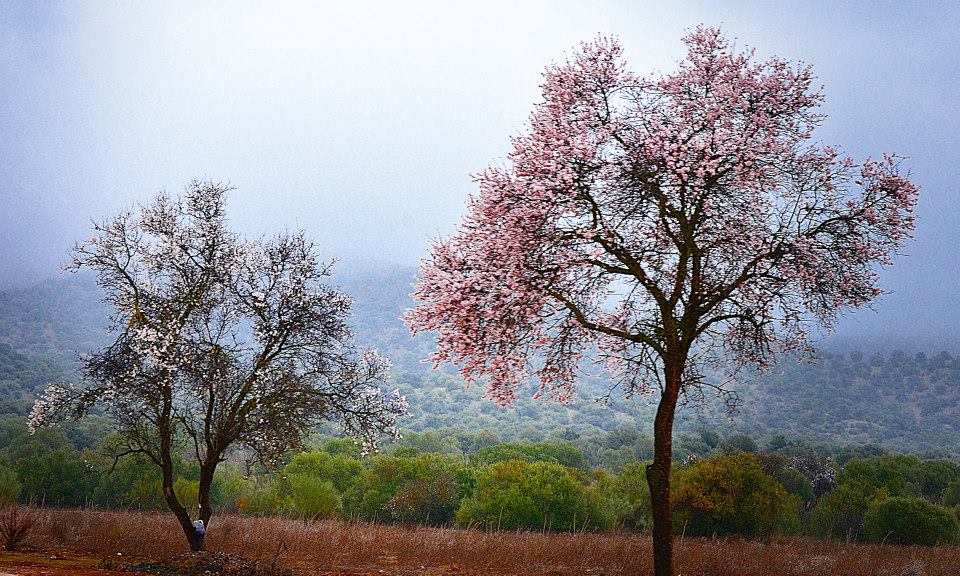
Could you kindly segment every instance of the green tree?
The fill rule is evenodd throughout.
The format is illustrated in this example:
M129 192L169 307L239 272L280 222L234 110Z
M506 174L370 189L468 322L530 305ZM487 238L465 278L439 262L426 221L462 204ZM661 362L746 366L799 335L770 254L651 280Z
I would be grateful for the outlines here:
M729 436L722 444L722 449L727 453L737 453L741 452L756 453L758 450L758 445L750 436L742 433L737 433Z
M327 452L306 452L295 455L289 463L283 468L283 476L306 476L320 479L331 483L339 493L345 493L355 488L361 477L362 464L357 460L345 454L332 455Z
M550 462L588 472L590 468L581 450L568 442L543 442L541 443L502 443L480 449L470 457L471 463L478 466L513 460L521 460L529 462Z
M864 527L865 534L871 541L915 545L925 545L952 544L960 541L960 525L955 515L947 508L935 505L921 498L899 497L892 497L871 503L865 516Z
M618 518L619 522L625 527L634 530L645 531L650 529L652 525L652 512L649 488L645 475L645 462L633 462L625 467L616 478L615 485L616 491L613 497L619 499L623 504L620 508Z
M337 438L325 442L322 447L323 451L335 456L340 455L356 459L361 459L363 452L363 448L361 443L355 439L351 438Z
M956 507L960 506L960 481L955 480L946 486L941 496L941 501L944 506L952 507Z
M99 466L101 470L95 491L95 501L98 505L113 508L132 508L158 510L166 507L161 491L161 474L154 465L146 463L146 457L142 455L133 455L119 460L114 465L112 460L104 459Z
M285 500L284 508L287 514L305 521L313 522L320 518L335 516L342 511L342 498L333 483L316 476L294 474L286 478L289 493Z
M350 498L350 508L366 518L393 521L405 521L437 525L450 524L462 499L473 489L473 474L459 458L440 454L421 454L409 457L402 457L379 455L368 460L364 468L360 487Z
M811 514L809 521L809 528L812 535L820 537L836 537L855 540L861 537L863 530L864 518L872 501L885 499L887 495L885 491L877 489L861 480L849 480L840 484L831 492L822 497Z
M84 461L82 455L68 446L61 446L53 449L38 442L28 442L11 452L14 470L22 485L21 496L28 501L59 506L81 506L90 502L93 498L96 477L90 464Z
M456 517L460 524L478 524L492 529L563 530L580 529L584 527L604 529L609 528L609 518L596 513L587 489L572 469L553 463L539 461L509 460L480 467L476 471L476 486L473 496L463 501Z
M753 454L741 453L736 455L721 456L699 461L677 475L674 494L675 529L692 535L739 534L754 536L770 533L786 521L784 516L795 516L797 511L783 486L773 477L765 473Z
M21 485L14 471L1 463L0 464L0 507L9 504L16 503L21 489Z

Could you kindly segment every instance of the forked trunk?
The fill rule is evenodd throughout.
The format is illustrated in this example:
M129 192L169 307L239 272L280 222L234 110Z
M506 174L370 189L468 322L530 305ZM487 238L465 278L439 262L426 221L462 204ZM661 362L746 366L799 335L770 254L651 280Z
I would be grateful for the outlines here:
M165 386L162 390L163 396L163 406L158 423L160 440L159 461L162 474L162 493L165 501L179 522L192 551L203 551L203 534L199 533L194 526L189 514L177 497L174 490L173 443L174 427L171 420L172 408L172 390Z
M209 527L212 514L212 508L210 500L210 494L213 481L218 460L214 458L202 463L201 468L199 482L198 500L199 508L199 518L203 524L203 531L198 534L199 547L193 550L198 551L203 550L203 542L206 531Z
M169 508L175 515L183 531L191 551L204 551L204 533L199 532L195 527L188 512L176 496L174 489L174 474L172 460L168 446L163 446L168 449L161 453L162 487L162 493Z
M162 490L166 503L177 519L183 531L191 551L203 551L204 534L198 532L194 526L189 514L177 498L173 488L173 476L172 471L168 474L167 470L164 469Z

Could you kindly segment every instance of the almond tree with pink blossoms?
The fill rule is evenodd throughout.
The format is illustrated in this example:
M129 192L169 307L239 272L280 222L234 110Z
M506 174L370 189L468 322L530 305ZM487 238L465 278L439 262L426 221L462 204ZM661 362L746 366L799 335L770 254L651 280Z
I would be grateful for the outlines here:
M918 189L901 171L899 158L888 155L858 163L837 148L816 143L812 135L824 118L817 110L823 99L809 67L778 59L758 60L752 51L738 50L715 29L700 27L684 38L688 55L671 74L637 77L625 65L618 42L603 38L584 44L574 57L545 71L541 102L535 106L526 132L513 138L508 161L477 174L478 191L469 201L468 213L456 234L433 245L414 290L419 304L405 316L412 331L436 333L435 361L457 363L467 381L484 380L491 399L507 405L525 380L540 383L536 395L566 401L597 358L626 395L649 394L656 398L655 457L645 470L653 502L653 538L656 575L672 574L670 478L673 424L678 403L716 382L730 382L743 367L765 368L780 354L808 352L811 328L829 329L843 312L866 305L881 294L876 270L890 261L911 235Z

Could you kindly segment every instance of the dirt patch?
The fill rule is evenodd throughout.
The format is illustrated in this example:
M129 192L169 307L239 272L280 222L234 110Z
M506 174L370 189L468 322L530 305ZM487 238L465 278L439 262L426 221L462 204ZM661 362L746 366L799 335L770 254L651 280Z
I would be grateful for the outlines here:
M127 571L165 576L292 576L292 572L278 565L274 562L256 562L240 557L220 552L192 552L183 554L164 560L128 565L123 567ZM104 567L113 568L112 563L105 563Z
M136 576L126 569L104 569L99 559L68 552L35 550L19 552L0 552L0 576Z
M0 552L0 576L213 576L293 576L291 571L271 563L259 563L221 552L185 553L165 560L141 562L118 555L101 560L93 557L68 552L35 550L24 552Z

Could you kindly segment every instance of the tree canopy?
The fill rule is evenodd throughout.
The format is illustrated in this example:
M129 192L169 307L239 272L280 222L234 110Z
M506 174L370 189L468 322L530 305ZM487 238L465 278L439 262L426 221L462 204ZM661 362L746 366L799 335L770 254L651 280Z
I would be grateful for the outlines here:
M322 264L304 234L283 234L271 239L243 241L227 227L225 197L230 188L213 182L192 182L181 199L161 194L150 204L95 225L93 238L76 246L71 268L95 271L103 298L113 309L111 325L116 341L84 360L85 385L52 384L36 402L30 417L31 430L100 406L117 423L118 456L140 454L162 469L164 496L194 548L202 547L202 537L174 489L174 456L184 447L200 463L199 492L200 520L208 524L212 513L209 496L215 470L231 450L245 449L263 461L271 462L299 443L321 420L338 419L371 450L382 433L396 433L395 420L407 410L403 396L383 393L380 387L388 377L389 361L372 351L357 351L347 324L350 297L324 283L331 265Z

